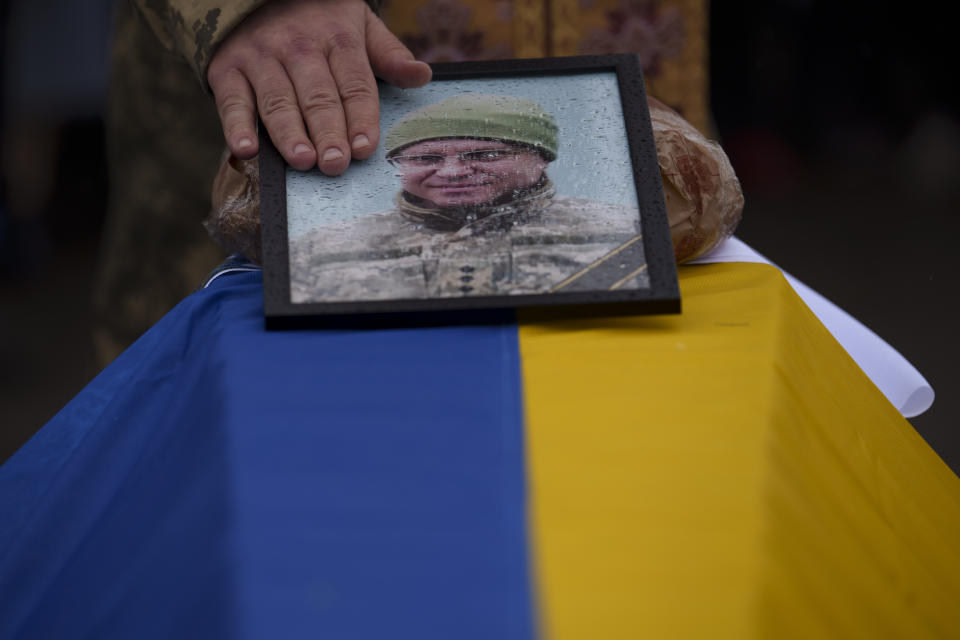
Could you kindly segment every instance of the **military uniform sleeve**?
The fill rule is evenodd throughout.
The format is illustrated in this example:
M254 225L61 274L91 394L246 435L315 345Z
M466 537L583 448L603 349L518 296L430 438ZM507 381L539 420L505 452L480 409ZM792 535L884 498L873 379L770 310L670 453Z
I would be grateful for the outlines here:
M206 73L212 55L216 48L239 23L268 0L133 0L165 47L181 55L190 64L201 83L206 87ZM381 0L365 0L374 11L378 11Z

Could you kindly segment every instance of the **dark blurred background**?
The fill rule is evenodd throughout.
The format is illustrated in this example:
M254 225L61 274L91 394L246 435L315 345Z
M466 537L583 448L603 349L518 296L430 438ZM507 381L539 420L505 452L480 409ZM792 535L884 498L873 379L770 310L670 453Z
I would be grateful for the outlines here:
M938 395L933 408L910 422L954 470L960 470L960 404L954 387L957 349L953 323L957 307L951 257L960 236L960 114L948 21L923 9L886 8L884 3L783 0L711 4L711 101L716 131L743 183L747 203L738 236L853 315L893 345L928 378ZM110 30L110 0L38 3L6 0L0 5L2 60L0 223L0 461L7 458L98 372L91 341L90 297L107 192L103 122Z

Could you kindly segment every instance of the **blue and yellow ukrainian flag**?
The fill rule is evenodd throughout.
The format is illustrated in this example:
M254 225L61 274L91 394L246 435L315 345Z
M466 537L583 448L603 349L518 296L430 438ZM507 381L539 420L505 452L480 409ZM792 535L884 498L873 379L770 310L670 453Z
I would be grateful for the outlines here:
M0 469L0 638L137 638L530 639L958 637L960 623L960 482L876 389L795 295L775 268L752 263L681 267L683 315L555 321L544 311L523 312L511 325L372 331L264 332L259 273L232 274L186 300L104 372Z

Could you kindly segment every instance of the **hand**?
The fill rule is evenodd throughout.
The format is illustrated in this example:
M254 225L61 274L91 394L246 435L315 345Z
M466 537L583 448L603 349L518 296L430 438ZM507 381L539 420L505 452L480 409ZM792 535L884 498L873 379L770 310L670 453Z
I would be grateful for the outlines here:
M373 154L379 141L379 98L374 74L394 85L404 88L422 86L431 79L430 66L417 60L362 0L272 0L247 17L224 41L211 59L207 79L213 91L228 147L240 159L250 159L259 152L254 119L258 111L271 139L288 164L302 171L317 165L327 175L337 175L346 170L352 156L361 160Z

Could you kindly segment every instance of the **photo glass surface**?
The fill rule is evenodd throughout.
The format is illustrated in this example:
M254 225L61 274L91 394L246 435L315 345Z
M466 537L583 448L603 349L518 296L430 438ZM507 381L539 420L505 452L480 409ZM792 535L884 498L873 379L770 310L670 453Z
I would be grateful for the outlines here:
M590 57L434 65L434 80L425 87L405 90L381 84L381 137L374 157L352 163L342 176L326 176L317 170L301 172L288 167L264 135L260 163L264 258L265 313L269 327L310 324L310 318L402 315L406 322L417 314L443 311L468 315L450 321L477 321L477 311L548 305L570 309L591 303L592 313L679 313L679 294L657 160L638 61L635 56Z
M611 71L575 75L438 81L420 89L404 90L382 85L381 147L372 159L353 163L343 177L327 177L316 171L287 170L286 180L291 302L299 303L533 294L555 292L594 263L627 243L638 245L627 254L631 262L604 288L639 289L650 287L642 243L638 203L616 74Z

